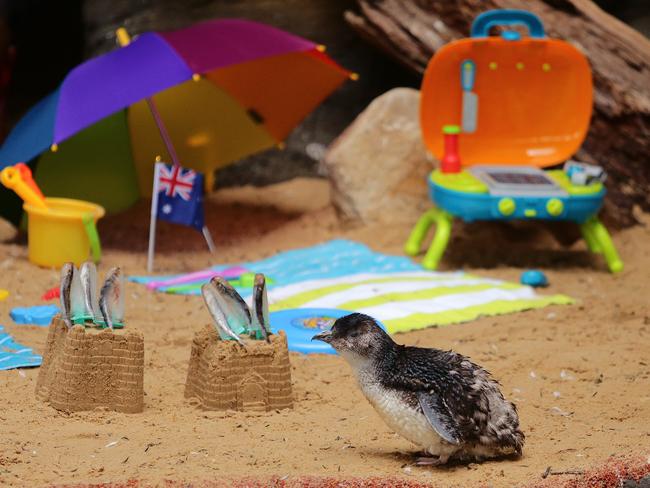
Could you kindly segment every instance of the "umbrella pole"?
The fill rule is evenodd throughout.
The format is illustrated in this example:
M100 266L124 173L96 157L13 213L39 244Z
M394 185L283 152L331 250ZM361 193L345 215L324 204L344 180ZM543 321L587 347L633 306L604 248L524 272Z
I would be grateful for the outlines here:
M179 166L180 164L178 156L172 143L169 135L156 106L152 98L146 98L146 102L153 117L162 139L171 158L172 162L175 166Z
M154 102L151 98L147 98L146 100L155 122L159 130L162 139L172 160L173 166L180 166L179 159L165 126ZM213 239L207 226L205 224L202 229L202 234L211 253L214 254L216 251ZM151 257L151 261L153 261L153 257Z
M156 105L151 97L146 97L147 104L174 166L180 166L180 162L166 127L164 124ZM152 197L152 214L150 226L150 233L148 257L148 269L150 273L153 268L153 257L155 242L155 217L153 211L154 207L153 203L157 198L157 172L155 172L154 183L154 193ZM117 41L122 47L127 46L130 42L130 37L125 28L119 28L116 32ZM214 254L215 250L214 242L208 228L204 225L202 229L202 234L211 253Z
M174 165L176 166L180 165L178 157L165 126L154 102L152 98L148 97L147 96L146 101L165 145ZM118 43L121 47L125 47L129 45L131 41L130 36L125 28L120 27L115 32Z

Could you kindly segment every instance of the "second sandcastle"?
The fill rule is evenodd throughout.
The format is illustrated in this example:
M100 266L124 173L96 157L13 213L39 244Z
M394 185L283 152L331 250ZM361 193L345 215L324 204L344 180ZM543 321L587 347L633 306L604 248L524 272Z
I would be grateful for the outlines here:
M270 328L266 282L262 274L255 275L251 309L227 281L218 276L202 287L202 294L215 326L208 326L197 332L193 341L185 392L186 398L197 398L202 408L213 410L267 411L293 407L290 364L286 336L282 331L273 335Z

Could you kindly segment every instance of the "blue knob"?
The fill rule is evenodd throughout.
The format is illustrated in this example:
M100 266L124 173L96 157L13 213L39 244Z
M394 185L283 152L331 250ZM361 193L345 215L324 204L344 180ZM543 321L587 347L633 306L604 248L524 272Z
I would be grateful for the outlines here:
M520 277L520 281L522 284L534 287L544 287L548 286L548 281L546 275L542 271L536 270L527 270L522 273Z

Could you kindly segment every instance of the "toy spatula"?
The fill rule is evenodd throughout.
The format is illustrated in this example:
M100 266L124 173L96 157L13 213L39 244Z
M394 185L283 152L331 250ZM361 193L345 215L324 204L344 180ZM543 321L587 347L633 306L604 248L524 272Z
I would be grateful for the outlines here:
M462 95L462 129L464 133L472 133L476 131L477 125L478 103L478 95L472 91L474 86L476 70L475 63L470 60L464 60L461 65L461 83L463 92Z

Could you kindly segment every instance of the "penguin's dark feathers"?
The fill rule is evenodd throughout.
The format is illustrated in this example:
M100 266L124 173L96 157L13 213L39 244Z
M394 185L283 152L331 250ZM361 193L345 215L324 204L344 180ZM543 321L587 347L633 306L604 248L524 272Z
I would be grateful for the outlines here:
M516 408L504 399L495 380L491 379L488 372L462 355L449 351L403 346L395 344L393 354L388 354L381 359L378 365L380 383L387 387L414 394L428 421L443 439L453 444L491 444L514 447L515 452L520 453L523 442L523 435L519 430ZM499 413L493 410L504 410Z

